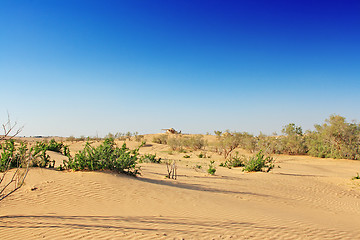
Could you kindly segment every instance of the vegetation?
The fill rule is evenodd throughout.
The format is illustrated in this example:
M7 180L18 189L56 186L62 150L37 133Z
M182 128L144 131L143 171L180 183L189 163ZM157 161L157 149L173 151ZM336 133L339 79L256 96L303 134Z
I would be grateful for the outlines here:
M193 150L199 150L203 149L207 146L207 142L202 135L186 136L180 136L182 135L170 138L167 139L167 143L171 148L173 150L180 151L184 151L184 147L185 148Z
M210 175L214 175L216 171L216 169L214 165L214 162L216 162L212 160L212 162L211 160L208 168L207 171Z
M229 168L229 169L233 167L244 167L247 159L245 155L239 155L237 151L235 155L236 156L233 156L225 161L225 162L220 164L220 166Z
M243 171L250 172L262 171L267 172L274 168L274 159L268 155L266 158L262 151L259 151L256 155L251 157L246 161L245 162L244 166Z
M92 171L97 170L103 170L107 169L115 171L120 173L124 173L135 176L140 174L139 167L136 166L139 159L139 147L133 150L127 149L125 142L120 149L116 146L113 138L106 138L100 146L96 147L92 147L88 141L83 150L78 152L74 157L68 156L68 160L64 162L64 169L71 169L76 171L81 170L88 170Z
M167 144L168 139L168 135L164 134L163 134L161 135L160 135L153 137L153 143L163 144Z
M352 177L352 180L355 180L360 179L360 176L358 172L357 175L358 176Z
M291 123L283 127L282 131L283 135L279 136L268 136L261 134L257 137L245 132L241 133L237 132L226 132L221 135L221 131L215 131L218 140L215 146L215 151L223 156L226 160L231 159L232 152L237 148L242 148L252 152L260 150L267 154L284 154L297 155L306 154L317 157L330 158L342 158L347 159L360 160L360 124L346 122L344 117L337 115L331 115L329 119L326 119L324 124L320 125L315 125L315 131L308 131L304 134L301 127Z
M145 154L141 157L140 158L139 163L147 162L150 163L148 162L153 163L161 163L161 158L156 158L156 154Z
M0 138L0 149L1 153L0 158L0 201L11 195L23 186L25 180L28 173L29 168L29 164L32 157L31 153L25 144L20 144L20 147L16 149L15 143L13 139L16 136L22 131L22 127L15 130L17 123L13 124L10 120L9 115L6 124L2 124L3 134Z

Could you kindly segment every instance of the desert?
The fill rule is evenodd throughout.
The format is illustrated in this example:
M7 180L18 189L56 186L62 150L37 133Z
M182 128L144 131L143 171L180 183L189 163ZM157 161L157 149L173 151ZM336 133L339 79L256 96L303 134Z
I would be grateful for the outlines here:
M203 239L357 239L359 235L360 193L360 180L352 178L360 168L360 161L341 159L327 159L308 156L274 154L275 166L270 172L245 172L238 168L219 167L224 157L207 149L180 151L172 151L168 145L155 143L151 140L165 134L152 134L142 136L147 143L139 149L140 155L155 154L163 163L144 162L139 164L141 173L136 177L109 171L85 171L55 170L65 158L64 154L48 151L51 158L55 160L55 168L30 168L24 186L1 202L1 220L0 239ZM167 178L166 160L176 160L177 170L177 180ZM71 152L79 151L86 145L85 141L68 141L64 138L64 144L68 145ZM121 147L124 141L131 150L141 144L133 138L123 140L116 140L115 144ZM216 172L212 175L207 172L210 159L214 159ZM215 136L203 135L204 139L210 143L217 140ZM248 151L238 148L239 154L252 155ZM103 140L91 140L94 146L100 145ZM40 140L28 138L29 143ZM200 154L208 156L200 158Z

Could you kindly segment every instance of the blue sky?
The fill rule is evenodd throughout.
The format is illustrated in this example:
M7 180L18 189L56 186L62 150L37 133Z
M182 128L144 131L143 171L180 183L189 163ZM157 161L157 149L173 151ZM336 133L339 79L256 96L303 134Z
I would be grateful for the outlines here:
M281 131L282 126L291 122L311 130L314 124L321 123L331 114L340 114L349 120L360 119L359 105L360 101L360 1L352 1L151 1L29 0L25 1L3 0L0 4L0 79L1 87L0 120L5 121L7 110L13 119L24 125L23 135L59 135L63 136L98 135L102 136L109 132L137 131L141 133L157 133L162 128L173 127L189 133L203 133L227 129L257 134L261 131L268 134Z

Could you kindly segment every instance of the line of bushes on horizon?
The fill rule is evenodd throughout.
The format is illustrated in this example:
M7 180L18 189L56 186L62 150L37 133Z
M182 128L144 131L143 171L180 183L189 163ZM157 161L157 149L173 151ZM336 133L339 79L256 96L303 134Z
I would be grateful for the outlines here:
M218 140L214 145L214 151L224 156L225 159L231 158L233 150L237 148L242 148L252 152L263 150L266 154L279 154L302 155L306 154L312 156L324 158L340 158L356 160L360 160L360 124L356 123L347 123L344 117L337 115L332 115L321 125L315 125L315 130L303 132L301 127L291 123L283 127L282 132L285 135L279 136L267 136L263 134L255 136L245 132L227 132L223 134L219 131L215 131Z
M144 138L144 135L139 135L139 133L137 132L132 132L134 133L128 132L124 133L118 132L114 134L113 133L109 133L103 138L97 136L93 137L87 136L89 137L82 136L78 137L70 136L66 138L66 141L76 142L83 141L99 141L103 140L107 138L113 138L121 141L132 140L132 139L138 142L142 142Z

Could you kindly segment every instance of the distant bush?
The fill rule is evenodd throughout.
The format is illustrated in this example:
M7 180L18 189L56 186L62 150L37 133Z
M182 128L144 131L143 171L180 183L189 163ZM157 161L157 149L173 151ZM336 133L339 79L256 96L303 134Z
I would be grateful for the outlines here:
M270 156L266 157L265 156L262 151L259 151L256 155L249 158L245 163L243 170L244 171L248 172L261 171L269 172L270 170L274 168L274 159L271 157Z
M144 162L157 163L161 163L161 158L156 158L156 154L143 154L145 155L141 156L139 161L140 163Z
M190 155L184 155L183 158L190 158Z
M271 154L281 154L283 150L282 142L281 141L280 137L274 136L267 136L263 134L260 134L257 138L257 143L256 148L258 151L262 149L263 149L264 153Z
M172 150L176 150L182 152L184 151L184 147L185 148L193 150L199 150L203 149L207 146L207 142L203 137L202 135L196 135L194 136L180 136L172 137L167 139L167 143L171 148Z
M161 135L154 136L152 142L154 143L163 144L167 144L168 139L168 135L163 134Z
M203 137L202 135L194 135L196 136L192 136L183 138L185 148L186 147L195 150L199 150L203 149L207 146L207 142Z
M167 143L173 151L177 150L178 151L182 151L185 145L184 142L183 138L179 137L172 137L167 139Z
M97 170L103 170L107 169L115 171L120 173L124 173L135 176L141 173L138 171L141 170L137 167L137 163L139 159L139 147L133 150L127 149L125 142L121 148L116 147L115 143L113 138L106 138L100 146L96 147L92 147L88 141L83 150L78 152L74 157L69 156L67 161L64 161L64 169L71 169L76 171L81 170L88 170L92 171Z
M228 133L229 134L224 134L217 139L219 139L218 142L215 143L215 148L217 153L224 156L225 160L226 159L229 157L230 157L231 152L237 148L240 144L240 140L237 134L235 133L232 134Z
M343 158L347 159L360 160L360 125L356 123L346 123L345 118L338 115L331 115L329 119L326 119L324 125L315 125L315 131L309 132L306 136L306 143L308 147L308 153L313 156L327 158Z
M285 135L285 137L280 138L282 146L281 152L287 154L295 155L305 154L307 151L307 147L305 143L305 140L303 136L302 129L301 127L297 126L293 123L291 123L283 127L282 131Z
M235 155L236 156L233 156L225 161L225 162L220 164L220 166L229 168L236 167L241 167L245 166L245 163L247 159L245 155L239 155L237 151Z

